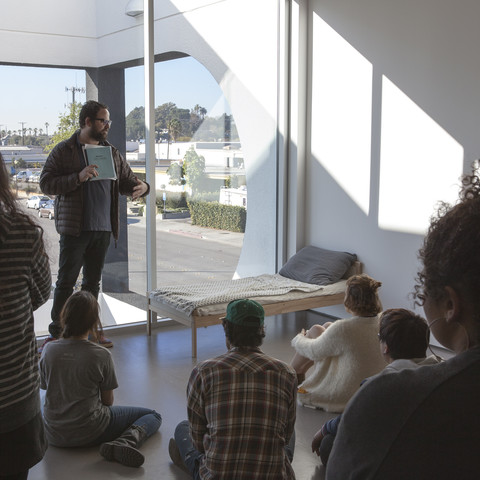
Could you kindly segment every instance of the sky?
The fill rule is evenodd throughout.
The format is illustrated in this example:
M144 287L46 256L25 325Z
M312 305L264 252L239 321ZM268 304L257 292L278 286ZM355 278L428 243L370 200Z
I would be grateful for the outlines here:
M79 89L85 88L85 72L78 70L8 66L0 66L0 87L1 97L0 120L0 130L17 130L23 128L20 122L24 122L24 128L34 128L46 130L45 123L49 124L48 133L52 135L58 124L59 115L64 114L72 100L72 88ZM155 64L155 107L171 101L179 107L191 109L197 104L207 109L207 115L218 116L225 112L230 113L228 105L217 82L204 66L190 56L165 62ZM144 105L144 89L143 66L127 69L125 74L126 88L126 110L127 114L135 107ZM85 93L75 91L75 101L83 103L86 99Z

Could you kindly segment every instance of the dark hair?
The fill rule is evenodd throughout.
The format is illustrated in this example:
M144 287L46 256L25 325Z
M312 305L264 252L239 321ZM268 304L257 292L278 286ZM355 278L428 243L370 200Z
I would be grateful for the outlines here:
M478 161L472 165L472 175L463 177L458 203L454 206L445 203L441 203L436 214L432 217L430 226L418 256L423 265L422 269L417 273L414 295L416 305L423 305L425 300L426 296L436 301L443 299L445 292L445 287L449 286L460 292L465 301L473 307L473 311L477 313L477 322L480 315L480 297L479 292L480 276L480 180L478 176L473 174L478 167Z
M99 305L94 295L87 291L82 290L74 293L67 300L60 314L60 321L63 328L63 338L68 338L83 335L90 331L98 338L102 330L99 314Z
M381 282L375 280L366 274L361 274L359 275L354 275L347 280L346 287L346 293L344 303L345 307L349 309L354 314L360 316L375 316L383 309L377 292L378 288L382 285Z
M226 338L231 345L235 347L258 347L262 345L265 334L265 326L253 327L234 324L223 318L223 325ZM248 321L258 322L258 318L254 317L244 319Z
M2 212L11 217L23 217L31 225L40 231L41 243L43 249L42 254L47 256L44 246L43 239L43 228L35 222L30 215L25 214L19 210L15 195L10 187L9 177L2 154L0 152L0 213Z
M388 354L393 359L402 359L421 358L425 357L429 341L429 330L426 321L420 316L409 310L400 308L386 310L380 315L379 339L387 345L389 350Z
M94 121L97 116L98 112L103 109L107 109L108 111L108 106L93 100L90 100L83 104L79 116L79 123L81 128L85 127L86 122L86 118L90 118L91 121Z

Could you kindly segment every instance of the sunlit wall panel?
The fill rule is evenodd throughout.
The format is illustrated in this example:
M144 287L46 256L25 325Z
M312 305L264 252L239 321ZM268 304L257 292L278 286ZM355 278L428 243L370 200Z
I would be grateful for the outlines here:
M318 16L313 15L313 24L312 95L312 154L352 199L362 211L368 214L370 193L371 130L372 92L372 66L360 53Z
M379 224L381 228L410 233L423 234L428 226L435 205L439 200L453 202L458 196L458 187L463 165L463 147L424 111L387 78L383 76L382 96L381 161L379 207Z

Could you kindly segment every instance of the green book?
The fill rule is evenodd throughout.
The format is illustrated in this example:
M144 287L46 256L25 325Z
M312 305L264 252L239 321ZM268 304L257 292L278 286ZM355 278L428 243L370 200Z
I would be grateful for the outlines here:
M117 176L115 170L111 146L91 145L86 143L85 148L86 159L88 165L97 165L96 171L98 172L98 176L90 178L90 181L103 180L107 179L116 180Z

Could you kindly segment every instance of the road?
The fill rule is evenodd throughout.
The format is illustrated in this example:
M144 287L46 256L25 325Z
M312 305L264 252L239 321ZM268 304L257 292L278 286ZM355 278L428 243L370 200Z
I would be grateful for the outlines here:
M158 285L168 285L182 283L193 283L216 280L231 279L237 267L243 241L243 234L215 230L191 226L190 219L168 220L157 219L157 273ZM131 291L144 295L146 290L146 229L144 217L128 216L128 250L129 272L129 287ZM38 211L31 209L25 209L43 228L46 247L51 261L52 276L55 282L58 266L59 236L55 228L54 221L47 218L38 218ZM25 201L21 201L21 205L25 206Z

